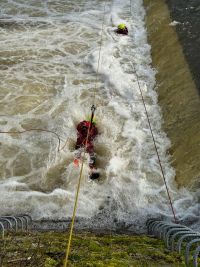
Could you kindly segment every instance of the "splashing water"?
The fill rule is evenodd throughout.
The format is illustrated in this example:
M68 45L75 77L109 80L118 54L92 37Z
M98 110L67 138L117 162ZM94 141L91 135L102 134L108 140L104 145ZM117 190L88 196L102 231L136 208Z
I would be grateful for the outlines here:
M151 67L150 47L147 43L147 37L144 21L145 14L141 0L131 2L127 0L121 1L115 0L106 2L99 77L96 90L95 85L104 2L99 0L59 1L45 1L5 0L1 4L0 36L1 40L0 57L1 79L0 90L0 123L2 131L21 130L37 127L54 130L62 137L63 143L68 140L67 146L60 154L56 152L57 141L49 133L29 133L22 135L0 135L1 151L0 214L29 212L35 219L44 218L56 219L71 216L79 170L73 167L73 149L76 138L76 124L90 115L90 106L95 102L97 106L96 119L100 134L95 144L97 156L97 164L101 171L101 182L89 182L87 165L84 169L84 177L79 198L78 215L85 218L97 218L98 224L105 227L116 222L130 222L143 228L146 217L160 214L170 217L171 212L147 120L137 81L138 76L144 96L162 163L176 212L180 219L195 221L198 217L199 207L196 193L183 189L178 189L174 180L175 172L170 165L170 157L167 153L170 142L161 128L162 118L160 109L157 103L155 72ZM125 23L129 29L129 36L119 36L114 31L119 23Z

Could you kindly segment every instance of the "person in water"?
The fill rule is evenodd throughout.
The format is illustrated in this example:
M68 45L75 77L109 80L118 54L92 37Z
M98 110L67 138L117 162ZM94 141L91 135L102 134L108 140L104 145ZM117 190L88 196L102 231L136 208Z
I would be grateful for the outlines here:
M128 29L125 24L121 23L122 24L119 24L117 29L116 32L116 33L126 35L128 35Z
M90 158L89 162L89 166L91 171L90 177L91 179L95 179L99 178L99 174L96 170L95 162L96 160L96 155L95 155L93 142L96 137L98 134L98 130L93 121L92 126L90 121L89 121L84 120L77 125L77 139L75 148L77 151L76 155L76 159L74 161L75 165L78 165L78 161L81 156L81 151L82 153L83 148L85 148L87 153L88 153ZM88 139L87 137L88 134ZM89 128L89 132L88 130ZM86 143L87 141L87 145Z

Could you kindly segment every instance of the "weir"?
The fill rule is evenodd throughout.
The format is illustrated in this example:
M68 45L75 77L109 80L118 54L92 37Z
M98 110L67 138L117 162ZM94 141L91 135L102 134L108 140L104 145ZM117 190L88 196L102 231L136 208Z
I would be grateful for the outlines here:
M141 1L136 1L113 1L105 8L105 28L102 36L102 59L98 58L101 25L104 8L101 1L96 1L96 10L90 1L86 1L78 12L73 6L68 13L48 5L44 7L42 2L35 9L39 12L46 10L44 16L34 16L38 23L32 25L21 22L0 33L4 39L1 53L9 62L11 56L13 60L10 65L4 60L5 66L2 77L2 91L3 97L1 109L3 131L11 134L2 138L3 155L2 159L1 204L1 213L11 213L14 199L17 211L29 211L36 220L47 218L54 220L70 217L72 213L75 193L79 171L73 170L73 141L76 137L74 129L77 122L87 115L89 105L95 93L97 98L99 125L101 136L96 150L103 179L98 183L91 183L87 178L88 170L85 171L78 212L78 216L86 219L95 217L100 226L110 229L110 225L115 223L131 229L137 228L145 231L144 222L153 214L157 216L162 214L163 218L171 218L171 213L162 180L162 176L143 103L144 101L155 138L155 143L163 165L163 170L175 210L183 223L198 225L198 202L196 193L176 186L174 170L171 166L170 157L167 153L170 149L170 142L162 128L162 116L157 101L155 72L151 65L150 47L147 43L147 34L144 21L146 15ZM43 125L53 133L59 133L64 141L69 137L72 145L62 144L63 150L61 154L55 153L57 144L45 134L37 138L33 135L21 137L12 135L13 131L26 131L32 124ZM114 31L117 24L124 20L131 32L126 38L116 36ZM101 66L97 88L95 85L96 71L99 62ZM15 48L6 40L12 37L16 44ZM6 15L13 11L8 4L5 8ZM17 20L19 13L13 15L13 21ZM29 11L25 8L24 12L31 18ZM142 99L140 89L144 95Z
M7 138L3 138L2 177L0 188L2 195L0 210L1 214L7 214L13 210L13 199L16 214L20 211L27 211L33 216L34 220L28 216L0 216L0 225L3 235L6 228L27 230L28 223L32 223L29 234L8 232L5 240L7 263L25 262L26 267L31 261L38 266L39 262L46 266L60 266L64 257L65 245L68 241L64 266L69 262L74 264L78 262L84 266L94 266L88 263L86 250L82 255L74 253L74 247L78 244L79 254L81 241L91 255L101 253L107 245L111 252L114 244L114 251L108 254L106 250L104 262L107 266L138 266L137 237L140 243L138 247L145 246L141 254L145 259L139 261L142 266L148 266L149 261L156 261L151 248L148 253L148 246L152 241L151 237L142 236L132 237L133 233L145 233L148 227L149 233L164 238L167 248L175 248L177 243L177 249L180 254L183 242L186 246L185 263L189 263L190 247L195 245L194 266L198 266L199 244L200 233L178 223L181 223L197 228L199 224L199 204L194 191L176 187L174 171L170 164L170 157L166 151L175 151L172 156L183 153L182 147L177 153L174 143L171 150L169 141L162 129L162 115L158 105L155 87L159 93L160 86L156 87L155 72L151 65L150 47L147 43L147 34L144 23L145 15L142 1L120 1L114 0L109 4L96 0L95 11L92 3L88 0L77 10L76 4L70 5L68 11L47 3L44 7L42 2L34 6L35 18L38 23L29 23L24 16L25 23L9 24L9 32L1 31L4 39L2 53L5 57L3 62L6 66L3 70L5 77L2 88L3 98L1 109L2 125L2 134L9 134ZM74 127L82 115L87 113L89 104L95 101L98 105L99 125L103 133L97 152L102 176L100 182L92 182L87 178L88 170L84 171L84 161L79 171L72 169L73 156L72 149L68 144L69 136L75 138ZM177 37L172 27L165 3L160 1L156 7L164 16L160 23L170 39L175 40L173 49L177 49L177 58L185 65ZM154 4L146 0L147 10L147 26L151 28L149 32L150 40L154 37L162 48L164 34L152 18ZM22 257L10 259L9 239L13 239L13 244L33 242L28 251L31 256L26 256L27 248L22 246ZM21 138L16 134L25 134L31 131L50 132L56 136L59 142L58 150L53 140L49 141L46 134L37 139L33 136ZM125 20L130 34L126 38L115 35L116 24ZM181 113L179 109L185 102L180 98L173 107L178 117ZM7 41L10 31L17 44L16 51ZM168 99L168 93L174 83L166 76L166 81L171 84L164 94L158 96ZM157 266L164 266L167 262L162 250L157 259L162 259ZM186 81L194 85L187 66L184 70ZM22 4L23 11L31 18L33 14L28 11L34 7ZM125 239L125 252L117 256L118 260L113 256L122 246ZM91 233L105 237L102 244L95 240ZM5 14L15 13L15 9L10 10L10 6L5 4L4 9ZM33 123L45 124L46 130L40 127L30 128ZM180 97L192 91L186 86ZM159 61L163 51L152 55ZM179 186L187 182L179 183L179 173L177 168L176 180ZM17 61L6 63L11 54ZM158 69L158 74L169 65L168 59L167 64L163 63L163 68ZM81 232L77 239L77 233L72 237L74 222L76 232ZM16 106L9 106L9 100L16 100ZM156 252L163 243L156 240L154 246L158 245ZM69 238L65 233L69 228L73 211ZM182 258L175 256L173 263L180 262ZM102 25L101 15L105 16L105 29ZM175 122L181 130L186 129L178 124L175 117ZM28 70L21 77L21 69ZM16 22L19 13L13 15ZM64 233L64 239L62 234L56 237L59 231ZM12 93L13 86L16 90L14 97ZM51 246L55 240L56 249ZM37 160L37 152L42 156ZM17 43L19 37L24 41ZM13 71L16 77L12 81ZM170 222L173 217L176 224ZM79 215L75 218L77 208ZM14 1L13 6L20 4ZM77 191L76 197L74 206L74 196ZM46 90L52 94L46 95ZM7 27L5 22L2 27Z
M188 55L183 54L189 52L186 47L192 46L192 40L184 39L179 39L177 35L176 29L180 25L175 23L174 26L166 1L162 0L144 0L147 14L146 18L146 22L148 33L148 39L152 48L152 62L157 71L156 77L158 86L157 88L158 96L158 100L162 110L164 120L163 127L171 141L171 147L169 151L172 156L172 164L176 171L176 180L179 186L183 186L192 188L199 189L200 161L199 145L200 143L200 99L198 89L195 84L192 74L187 61ZM170 5L173 13L176 9L176 2L172 0ZM185 27L188 28L188 21L184 20ZM182 6L188 7L183 2Z

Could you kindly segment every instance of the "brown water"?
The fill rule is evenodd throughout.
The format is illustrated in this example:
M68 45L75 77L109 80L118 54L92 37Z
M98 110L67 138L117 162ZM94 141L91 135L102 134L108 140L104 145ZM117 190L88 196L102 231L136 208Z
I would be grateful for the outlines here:
M178 39L175 26L170 25L171 21L168 8L164 0L144 0L147 12L146 23L148 31L148 35L149 41L152 46L152 51L153 65L157 71L156 80L157 78L157 90L159 97L159 102L162 108L162 112L164 117L164 122L163 126L171 141L172 145L171 149L169 151L172 156L172 164L176 170L176 175L175 179L180 186L192 187L196 189L200 187L200 101L199 94L194 82L187 62L184 55L182 47Z
M0 81L0 118L2 130L9 131L13 129L20 130L38 127L56 131L62 137L62 146L69 137L67 145L61 153L57 153L57 140L51 134L30 132L23 135L0 135L1 144L0 165L0 214L28 212L35 218L44 218L57 219L72 215L74 197L80 170L73 167L74 147L76 136L76 124L89 116L91 106L94 102L94 92L104 5L103 0L82 0L75 2L59 0L55 2L44 0L37 1L15 0L4 0L1 4L2 17L0 22L0 60L1 64ZM99 80L95 92L97 106L96 119L100 134L95 144L95 150L97 154L97 166L101 174L100 182L90 182L87 160L84 165L84 173L77 214L85 218L96 218L95 226L113 227L128 222L135 231L139 228L145 229L145 221L148 216L172 216L157 157L148 124L137 81L138 78L143 93L174 206L179 218L196 220L199 206L196 200L197 193L182 188L178 189L175 180L175 172L170 163L170 156L166 153L170 146L170 142L162 128L162 114L158 104L155 88L155 73L151 65L150 47L147 42L147 33L145 29L145 14L142 0L124 1L114 0L106 4ZM130 31L129 36L119 36L114 33L118 23L125 21Z

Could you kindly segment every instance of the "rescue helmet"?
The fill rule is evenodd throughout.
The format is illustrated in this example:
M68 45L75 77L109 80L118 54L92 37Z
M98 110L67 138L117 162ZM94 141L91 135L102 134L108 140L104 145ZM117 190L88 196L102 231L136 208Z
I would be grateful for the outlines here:
M118 29L123 30L127 27L126 26L124 23L122 23L118 25Z

